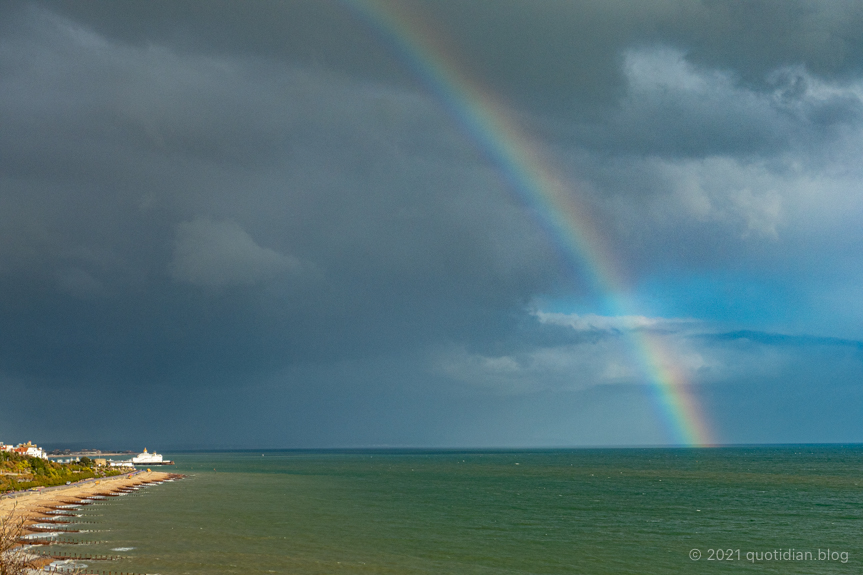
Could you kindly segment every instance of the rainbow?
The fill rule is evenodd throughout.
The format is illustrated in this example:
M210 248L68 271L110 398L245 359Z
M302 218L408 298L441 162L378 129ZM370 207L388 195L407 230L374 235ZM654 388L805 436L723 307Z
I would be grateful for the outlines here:
M622 275L613 263L615 259L593 224L587 209L578 203L568 186L544 158L538 147L513 120L511 111L463 70L450 46L428 26L428 21L399 3L376 0L346 0L347 7L391 45L496 166L511 188L534 215L556 246L589 283L595 292L604 296L611 316L627 316L627 306L620 294L626 291ZM714 445L707 421L698 404L689 392L686 378L660 340L645 330L624 330L641 370L656 392L657 403L670 429L673 443L692 446Z

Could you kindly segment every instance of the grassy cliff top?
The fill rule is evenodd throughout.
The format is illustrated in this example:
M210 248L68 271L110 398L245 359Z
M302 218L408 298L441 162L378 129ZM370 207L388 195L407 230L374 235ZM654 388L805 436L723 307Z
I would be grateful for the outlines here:
M102 477L123 474L119 471L95 466L93 461L85 457L79 462L62 464L45 460L40 458L29 457L7 452L0 452L0 493L29 489L35 487L53 486L95 477Z

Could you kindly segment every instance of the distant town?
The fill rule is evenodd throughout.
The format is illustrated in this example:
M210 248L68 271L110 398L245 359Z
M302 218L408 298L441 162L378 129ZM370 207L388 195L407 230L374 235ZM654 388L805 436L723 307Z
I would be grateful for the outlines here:
M105 452L95 449L89 449L74 451L67 449L48 452L29 441L15 445L10 445L0 442L0 452L8 452L27 457L32 457L62 463L68 463L79 462L84 458L92 460L94 465L115 468L134 468L138 466L173 465L173 461L165 460L161 454L150 452L145 448L143 452L137 453L132 451L110 452ZM114 459L116 457L125 459Z

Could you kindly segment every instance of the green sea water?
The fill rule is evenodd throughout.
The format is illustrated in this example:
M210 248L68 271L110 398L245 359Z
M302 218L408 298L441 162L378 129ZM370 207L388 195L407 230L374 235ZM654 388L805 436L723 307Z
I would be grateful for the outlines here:
M618 449L520 452L250 452L169 454L186 478L83 509L82 526L94 531L76 536L90 544L73 546L72 552L119 555L124 559L88 565L95 571L177 574L485 574L863 573L863 447L799 446L701 449Z

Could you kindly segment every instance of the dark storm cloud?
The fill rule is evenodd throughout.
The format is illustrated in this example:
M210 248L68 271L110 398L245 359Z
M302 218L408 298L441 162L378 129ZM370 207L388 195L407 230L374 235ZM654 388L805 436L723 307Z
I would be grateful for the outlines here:
M538 5L516 1L495 3L494 11L481 2L422 4L445 35L453 37L468 69L515 103L546 119L538 123L554 134L569 135L573 144L603 153L697 157L706 155L769 156L796 147L814 149L833 138L838 125L859 124L862 110L859 94L813 95L812 85L822 81L853 82L863 68L863 41L857 32L863 25L863 10L858 3L782 2L548 2Z
M854 78L863 68L863 40L857 32L863 22L863 8L852 0L831 2L763 0L747 2L672 2L665 0L639 2L584 0L535 3L507 0L493 3L471 0L460 2L398 2L406 9L425 16L442 37L453 40L468 69L484 78L499 91L576 113L586 101L603 104L624 93L621 60L626 49L659 44L683 50L692 64L730 72L749 84L772 90L771 72L799 63L821 78ZM251 7L221 0L204 5L193 1L113 2L105 0L84 3L50 2L41 3L113 39L141 45L155 43L213 54L246 54L281 59L382 78L405 77L402 67L343 3L327 0L261 1Z
M401 2L453 48L462 68L509 101L533 114L540 128L570 139L573 144L603 153L700 157L704 155L767 156L802 145L812 151L830 140L839 127L861 119L860 97L840 94L812 96L811 81L852 81L863 65L860 35L853 33L863 25L863 10L854 2L819 3L762 1L745 3L699 2L549 2L538 5L517 1L496 2L493 10L484 2L434 3ZM336 72L361 81L379 81L409 87L416 81L392 46L342 2L258 2L253 9L228 2L208 3L205 11L198 2L141 2L48 3L44 5L122 46L159 45L183 55L244 57L256 61L281 62L314 70ZM677 85L678 78L663 77L674 71L685 73L701 85ZM233 146L236 153L265 154L267 141L256 147ZM237 122L252 120L233 114ZM214 145L201 137L198 145ZM656 66L664 57L666 66Z
M155 44L166 46L183 54L194 53L215 56L241 56L272 61L277 60L352 73L365 79L399 78L403 81L408 80L400 64L368 31L341 2L332 0L265 0L249 5L223 0L202 3L195 0L140 2L125 0L118 2L98 0L94 2L76 3L46 1L38 4L81 24L116 43L140 46Z
M329 75L247 57L183 56L157 45L116 44L67 20L39 11L22 11L16 32L2 40L0 57L9 73L2 82L4 127L0 142L4 188L3 241L0 258L8 330L3 332L3 363L10 372L146 380L190 369L252 371L297 361L325 361L337 356L397 349L439 337L476 337L507 322L510 307L524 305L535 286L553 279L548 250L515 206L506 201L497 180L427 99L397 89L350 83Z
M70 441L106 435L130 400L158 406L148 433L171 427L195 445L224 445L228 433L238 432L235 445L485 444L582 443L662 441L639 393L643 381L622 342L625 331L647 324L674 349L681 368L705 388L735 381L772 386L807 359L829 372L837 390L859 374L859 358L844 341L859 340L860 225L861 57L863 14L857 2L407 2L468 74L506 102L592 215L637 301L653 285L670 308L634 317L570 316L556 323L543 320L542 300L571 299L593 311L600 306L578 275L564 272L568 256L514 195L483 150L428 92L396 49L343 2L39 2L0 5L0 386L18 403L33 389L75 392L72 407L98 406L114 415ZM776 339L780 329L757 315L789 304L810 314L788 333L829 333L829 338ZM760 302L719 318L730 294ZM72 425L58 418L43 428L60 435ZM57 414L65 407L58 394L45 409ZM221 432L200 423L210 418L225 422ZM36 430L22 411L13 424ZM0 433L12 420L0 410Z

